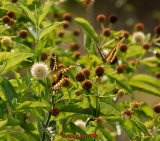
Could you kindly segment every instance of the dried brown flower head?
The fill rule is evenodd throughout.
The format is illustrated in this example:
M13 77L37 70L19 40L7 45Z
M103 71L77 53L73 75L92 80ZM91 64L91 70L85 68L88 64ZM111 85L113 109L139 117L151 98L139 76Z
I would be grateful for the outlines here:
M77 59L79 59L81 55L81 53L79 52L75 52L74 54L74 58Z
M10 18L7 16L3 16L2 20L4 24L5 23L9 23L10 22Z
M97 17L97 21L100 23L104 23L106 20L106 16L102 14L99 14Z
M85 74L82 72L77 72L76 76L75 74L75 79L80 82L83 82L86 78Z
M155 75L156 77L160 79L160 72L156 72Z
M95 70L96 75L99 77L103 76L104 72L104 68L100 66L97 66Z
M118 21L118 17L116 15L112 14L113 15L110 15L108 19L110 23L114 24L115 23Z
M24 38L26 38L28 35L28 31L26 30L21 30L19 33L19 37Z
M73 41L70 45L70 49L73 51L77 50L81 47L80 46L78 43L74 42Z
M70 13L64 13L63 16L63 20L66 20L70 22L72 21L72 14Z
M12 11L8 11L7 16L11 18L14 18L16 16L14 12Z
M144 29L144 24L142 23L137 23L135 26L135 30L139 31L143 31Z
M58 108L54 108L52 109L51 110L51 115L55 117L60 113L60 110Z
M85 74L86 78L88 78L89 77L91 72L89 68L85 68L81 71Z
M121 65L120 65L116 67L117 73L123 73L124 71L124 67Z
M133 111L131 109L127 108L126 108L122 114L123 118L127 118L131 119L132 117Z
M74 28L73 35L78 36L80 35L80 29L76 28L75 30Z
M143 49L148 50L150 47L150 43L146 42L142 44L143 48Z
M88 90L90 90L92 88L92 84L91 81L87 80L86 79L83 83L83 89Z
M120 51L122 52L126 52L128 48L127 44L122 43L120 46Z
M111 30L109 28L105 28L104 30L103 28L102 34L107 37L109 37L111 34Z
M65 78L65 82L63 83L63 87L68 87L70 84L70 80L67 78Z

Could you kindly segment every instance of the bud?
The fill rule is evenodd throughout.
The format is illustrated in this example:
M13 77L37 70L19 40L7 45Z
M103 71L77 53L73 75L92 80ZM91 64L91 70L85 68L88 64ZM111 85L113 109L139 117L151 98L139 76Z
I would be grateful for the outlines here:
M60 110L57 108L53 108L52 110L51 108L51 115L55 117L59 115L58 114L60 113Z
M127 31L125 31L121 34L127 39L129 37L130 33Z
M65 82L63 83L63 87L68 87L70 84L70 80L67 78L65 78Z
M10 37L6 37L6 36L1 40L1 44L6 47L11 47L12 43L12 41Z
M80 47L81 46L77 43L73 42L70 44L70 49L73 51L78 50Z
M75 52L74 54L74 58L77 59L79 59L81 55L81 53L79 52Z
M63 16L63 20L66 20L70 22L72 21L72 14L70 13L64 13Z
M85 74L82 72L77 72L76 76L75 74L75 79L80 82L83 82L86 78Z
M97 21L100 23L104 23L106 20L106 16L102 14L99 14L97 17Z
M46 52L42 52L41 55L41 60L44 61L48 58L48 54Z
M70 22L66 20L66 21L63 22L63 28L66 29L69 27Z
M102 34L107 37L109 37L111 34L111 30L109 28L105 28L104 30L103 28Z
M83 89L88 90L90 90L92 88L92 84L89 80L85 80L83 83Z
M15 13L12 11L8 11L7 16L11 18L14 18L15 17Z
M19 33L19 37L24 38L26 38L28 35L28 31L26 30L21 30Z
M59 31L58 35L59 37L63 37L64 35L64 31Z
M78 36L80 35L80 29L74 29L73 34L73 35Z
M153 108L156 113L160 113L160 104L155 104L153 107Z
M2 20L4 24L5 23L9 23L10 22L10 18L7 16L3 16Z
M115 23L118 21L118 17L116 15L112 14L113 15L110 15L108 19L110 23L114 24Z
M82 91L80 89L76 89L75 92L76 97L77 96L81 95Z
M135 30L138 31L143 31L144 29L144 24L140 23L137 23L135 26Z
M124 67L120 65L116 67L117 73L123 73L124 71Z
M89 68L84 68L82 71L85 75L87 79L90 75L90 73L91 73Z
M143 49L148 50L150 47L150 43L146 42L144 43L143 43L142 47L143 45Z
M125 44L123 42L120 46L120 51L122 52L126 52L128 48L129 47Z
M131 103L132 108L136 110L140 108L141 105L140 102L135 101Z
M129 63L133 65L131 66L135 66L136 65L136 61L132 60L130 60Z
M114 91L113 90L113 94L118 94L118 93L120 89L119 87L116 87Z
M119 96L124 96L125 93L124 90L119 90L118 93Z
M96 75L100 77L103 76L104 72L104 68L100 66L97 66L95 70Z

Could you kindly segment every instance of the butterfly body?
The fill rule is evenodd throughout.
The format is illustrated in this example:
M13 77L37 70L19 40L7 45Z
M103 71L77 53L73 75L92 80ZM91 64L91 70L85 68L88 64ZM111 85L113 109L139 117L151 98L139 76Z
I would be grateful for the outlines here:
M96 43L96 46L101 56L103 61L110 65L111 63L112 65L112 63L116 58L116 56L118 52L119 47L122 42L125 38L124 36L116 45L109 53L107 56L101 52L101 51L98 45Z
M58 67L58 60L56 54L53 53L51 58L50 69L51 69L50 72L50 76L51 90L54 91L58 91L61 86L62 86L65 81L64 73L68 70L72 68L77 67L77 65L73 65L69 66Z

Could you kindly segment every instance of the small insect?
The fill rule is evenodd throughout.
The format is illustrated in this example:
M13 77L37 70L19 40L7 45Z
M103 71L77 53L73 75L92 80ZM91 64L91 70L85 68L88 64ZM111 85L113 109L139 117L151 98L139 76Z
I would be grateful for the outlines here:
M51 58L50 67L51 71L50 69L50 76L51 90L54 91L58 91L61 86L62 86L65 81L64 73L68 70L72 68L79 66L77 65L66 66L58 67L58 61L57 57L55 53L53 53Z
M96 42L95 43L98 50L101 56L103 61L110 65L116 58L116 54L117 55L120 44L122 43L125 38L124 36L116 45L109 53L107 56L101 52L100 48Z

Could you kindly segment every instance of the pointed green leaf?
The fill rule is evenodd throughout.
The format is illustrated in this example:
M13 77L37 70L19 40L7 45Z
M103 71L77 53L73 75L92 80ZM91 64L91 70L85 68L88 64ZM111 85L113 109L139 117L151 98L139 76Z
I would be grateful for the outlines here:
M6 119L7 118L9 113L8 112L7 105L6 104L0 96L0 119Z
M17 14L23 14L20 8L18 7L16 6L18 5L8 4L10 3L2 5L2 7L0 7L0 9L5 9L3 10L11 11L15 12Z

